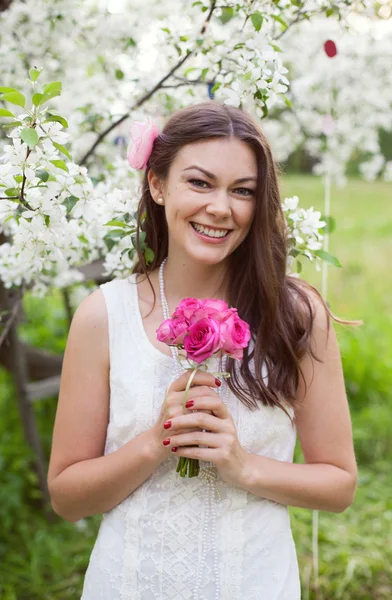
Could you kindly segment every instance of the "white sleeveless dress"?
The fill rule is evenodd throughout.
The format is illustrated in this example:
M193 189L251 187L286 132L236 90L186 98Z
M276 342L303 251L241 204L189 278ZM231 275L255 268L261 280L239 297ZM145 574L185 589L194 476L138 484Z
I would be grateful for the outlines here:
M210 524L211 512L206 509L207 482L199 477L181 478L176 471L178 456L173 454L166 459L146 481L116 507L104 514L85 576L82 600L215 600L218 592L216 578L219 578L219 600L300 600L300 583L298 565L287 506L259 497L240 488L228 485L218 476L217 484L221 499L216 502L216 531L215 542L218 555L218 568L214 570L212 550L210 546ZM166 388L176 372L174 360L153 346L145 331L139 308L135 273L127 279L117 280L101 285L108 312L110 355L110 415L104 454L113 452L138 435L152 427L158 419ZM280 408L260 406L260 410L250 410L230 392L226 403L235 423L240 444L249 452L292 463L297 431ZM207 538L203 536L203 526L207 526ZM203 554L205 558L202 572L200 566Z

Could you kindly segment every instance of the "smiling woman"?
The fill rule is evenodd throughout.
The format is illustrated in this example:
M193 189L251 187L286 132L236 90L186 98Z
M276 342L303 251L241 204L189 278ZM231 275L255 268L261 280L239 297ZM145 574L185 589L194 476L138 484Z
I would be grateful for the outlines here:
M278 188L277 171L268 143L258 125L246 111L208 101L176 112L161 132L141 139L149 150L133 157L146 168L139 207L138 262L129 278L105 283L81 304L74 317L66 349L49 475L49 485L55 510L72 521L101 511L104 516L85 578L82 600L171 600L175 598L253 600L300 600L300 580L296 554L287 505L341 512L352 503L356 484L356 467L340 355L327 306L314 287L286 275L287 235ZM182 401L190 373L178 374L168 347L155 336L164 314L171 314L181 299L211 299L215 307L221 300L238 309L238 316L249 324L251 338L241 360L228 359L225 370L232 376L222 383L211 374L197 370L184 412ZM184 481L175 471L177 456L211 462L222 502L217 502L206 482L197 476ZM297 432L307 464L292 464ZM152 264L147 265L140 244L140 231L155 255Z

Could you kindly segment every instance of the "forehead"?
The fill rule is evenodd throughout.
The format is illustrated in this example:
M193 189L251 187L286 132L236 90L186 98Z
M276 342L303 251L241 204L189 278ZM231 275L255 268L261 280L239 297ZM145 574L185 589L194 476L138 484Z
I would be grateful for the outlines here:
M178 173L192 165L197 165L213 173L217 176L225 176L229 175L235 179L236 177L257 176L257 163L254 151L244 142L235 138L221 138L217 139L207 140L191 144L188 144L180 149L172 165ZM190 174L189 170L184 174Z

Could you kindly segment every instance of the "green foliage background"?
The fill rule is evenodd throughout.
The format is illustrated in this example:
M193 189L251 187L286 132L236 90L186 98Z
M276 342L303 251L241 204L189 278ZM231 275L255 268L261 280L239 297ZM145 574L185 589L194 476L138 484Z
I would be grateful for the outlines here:
M392 285L389 262L392 251L392 212L390 184L378 182L370 184L352 178L346 188L332 190L332 211L337 227L331 238L330 251L340 259L344 269L329 268L328 300L333 313L343 318L365 320L361 328L335 325L340 345L352 418L356 454L359 465L359 486L355 503L342 514L320 512L320 592L318 599L389 600L392 596L392 511L390 466L392 457L392 394L391 390L392 354L392 315L389 309ZM39 512L36 476L31 468L32 456L23 439L12 383L8 374L0 372L0 600L75 600L80 597L83 579L100 521L99 515L76 524L57 519L49 524ZM43 300L27 297L24 304L27 319L21 328L22 336L32 344L58 352L64 349L68 326L60 295L56 293ZM312 510L290 508L303 585L303 600L316 599L313 579L309 582L312 560L311 530ZM282 193L287 196L299 195L302 206L323 209L323 182L317 177L290 175L282 180ZM46 452L49 456L56 402L54 398L36 403L35 409ZM321 276L312 265L304 265L302 276L321 289ZM296 461L303 460L297 444Z

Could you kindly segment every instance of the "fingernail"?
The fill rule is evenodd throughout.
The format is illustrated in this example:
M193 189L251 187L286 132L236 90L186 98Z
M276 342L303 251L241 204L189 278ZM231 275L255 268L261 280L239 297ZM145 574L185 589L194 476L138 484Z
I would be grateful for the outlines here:
M221 382L220 380L216 378L215 380L215 384L219 387L221 386Z
M166 446L170 444L170 438L163 440L163 445L164 445Z
M194 405L194 401L192 400L190 400L186 402L186 407L189 408L193 406Z
M165 429L169 429L170 428L172 424L171 420L168 421L164 423L164 427Z
M177 447L174 447L170 450L173 452L177 452Z

